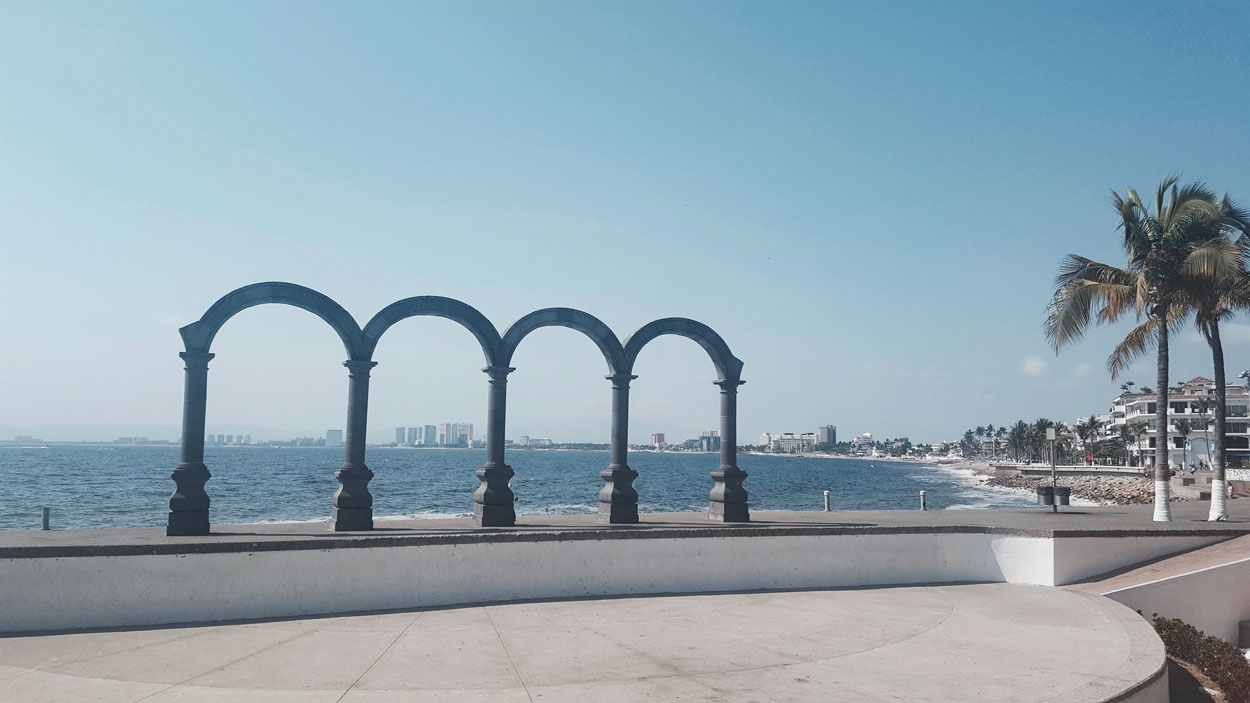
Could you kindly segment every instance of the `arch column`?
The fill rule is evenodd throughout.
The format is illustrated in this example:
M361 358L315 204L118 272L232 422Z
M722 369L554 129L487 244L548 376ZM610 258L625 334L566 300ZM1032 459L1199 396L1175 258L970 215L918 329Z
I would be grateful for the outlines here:
M638 474L627 465L628 440L629 383L638 376L626 374L613 374L605 377L613 384L610 466L599 474L605 483L599 494L599 522L631 524L639 522L637 509L638 495L632 484Z
M748 496L742 485L748 474L736 466L736 403L737 387L745 382L735 379L714 381L721 390L720 402L721 410L720 434L721 444L719 469L710 473L715 483L710 493L709 512L710 519L726 522L750 522Z
M183 352L179 354L185 363L184 397L181 446L181 461L170 475L177 487L170 498L167 531L168 536L184 536L207 535L210 531L208 510L210 501L204 487L211 475L203 462L205 437L207 373L209 362L215 355L207 352Z
M515 497L508 484L515 472L505 463L504 440L506 413L506 391L507 375L516 369L505 366L490 366L482 370L489 375L488 406L486 440L487 457L484 466L475 472L481 483L475 492L474 523L480 526L513 526L515 522Z
M334 495L334 505L332 517L334 531L359 531L372 529L372 497L367 485L374 475L365 463L368 399L370 372L378 363L368 360L348 360L342 364L349 369L347 426L345 436L346 455L344 464L334 474L340 485Z

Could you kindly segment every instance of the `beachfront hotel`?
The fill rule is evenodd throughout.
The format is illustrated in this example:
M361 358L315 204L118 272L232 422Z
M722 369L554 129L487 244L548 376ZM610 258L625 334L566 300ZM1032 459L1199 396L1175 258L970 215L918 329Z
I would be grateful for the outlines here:
M1200 411L1200 399L1208 397L1213 404L1215 397L1215 382L1205 377L1196 377L1169 392L1169 464L1181 467L1182 462L1210 464L1214 450L1214 410ZM1131 455L1145 458L1146 463L1154 464L1157 454L1156 393L1124 393L1114 399L1110 413L1104 418L1103 437L1109 439L1119 436L1120 427L1131 422L1144 423L1144 432L1141 438L1127 447ZM1243 460L1250 459L1250 387L1230 384L1226 386L1226 467L1240 467ZM1177 433L1175 422L1181 419L1188 420L1192 429L1188 439L1188 450L1184 445L1186 440Z

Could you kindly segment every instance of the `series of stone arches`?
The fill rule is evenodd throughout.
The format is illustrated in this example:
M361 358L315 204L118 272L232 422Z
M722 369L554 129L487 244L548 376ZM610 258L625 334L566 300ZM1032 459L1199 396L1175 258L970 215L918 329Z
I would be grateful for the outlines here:
M184 343L185 377L181 461L171 475L177 486L171 498L167 535L203 535L209 533L207 481L211 476L203 460L208 368L214 336L231 317L247 308L264 304L284 304L307 310L325 321L338 335L348 355L349 389L344 465L334 473L340 484L334 495L333 523L335 531L372 530L372 497L367 486L373 475L365 463L369 379L376 347L383 334L396 323L414 316L437 316L455 321L474 335L483 351L489 383L485 463L476 473L481 482L475 493L474 522L485 527L515 525L514 496L508 484L514 472L505 462L506 382L514 352L527 335L541 327L558 326L574 329L588 336L604 355L613 392L610 463L600 475L606 482L599 495L601 521L620 523L638 523L637 493L631 484L638 474L628 467L628 394L634 363L645 344L662 335L679 335L693 340L707 352L718 373L721 403L721 466L710 474L715 482L709 497L709 518L732 522L749 522L748 496L742 484L747 476L736 464L736 397L742 365L715 330L687 318L663 318L643 326L621 343L612 330L591 314L568 308L547 308L523 316L500 335L492 323L473 307L453 299L431 295L402 299L381 310L362 328L344 308L322 293L293 283L269 282L249 285L228 293L211 306L198 321L179 329Z

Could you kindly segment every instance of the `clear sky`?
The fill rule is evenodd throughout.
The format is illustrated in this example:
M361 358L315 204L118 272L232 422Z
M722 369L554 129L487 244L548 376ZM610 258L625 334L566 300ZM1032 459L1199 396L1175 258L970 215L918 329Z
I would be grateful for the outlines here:
M842 438L864 431L925 441L955 438L967 427L1046 416L1066 420L1106 410L1118 387L1102 364L1124 327L1099 331L1055 357L1040 332L1057 262L1068 251L1122 264L1109 192L1131 186L1146 193L1170 172L1201 180L1250 204L1250 3L452 2L441 3L27 2L0 3L0 434L68 424L79 437L127 426L176 430L181 416L182 371L178 330L233 288L267 279L301 283L328 294L363 322L394 299L425 294L452 296L478 308L501 329L540 306L572 306L599 316L622 337L657 316L691 316L717 329L744 363L739 437L836 425ZM346 387L343 349L328 327L301 310L269 305L241 313L217 337L210 374L208 429L314 433L344 425ZM425 318L403 322L381 341L372 383L371 440L387 440L396 426L468 419L483 431L487 382L473 337L448 321ZM607 442L610 388L594 345L573 331L546 328L529 337L513 361L507 435ZM679 440L717 426L715 372L702 350L688 340L663 337L642 353L632 394L631 440L659 431ZM1211 373L1209 353L1192 332L1174 345L1174 381ZM1225 333L1230 373L1250 366L1250 326L1243 319ZM1147 360L1126 377L1154 386L1153 364Z

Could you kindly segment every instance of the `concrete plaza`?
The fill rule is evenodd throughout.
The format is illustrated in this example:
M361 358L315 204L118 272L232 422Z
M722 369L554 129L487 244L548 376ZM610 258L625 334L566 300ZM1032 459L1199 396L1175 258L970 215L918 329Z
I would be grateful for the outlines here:
M1147 623L1127 608L1094 595L1010 583L947 586L802 591L535 602L233 624L91 632L0 638L0 699L18 701L247 701L251 702L452 701L528 702L537 701L1043 701L1166 700L1162 646Z

